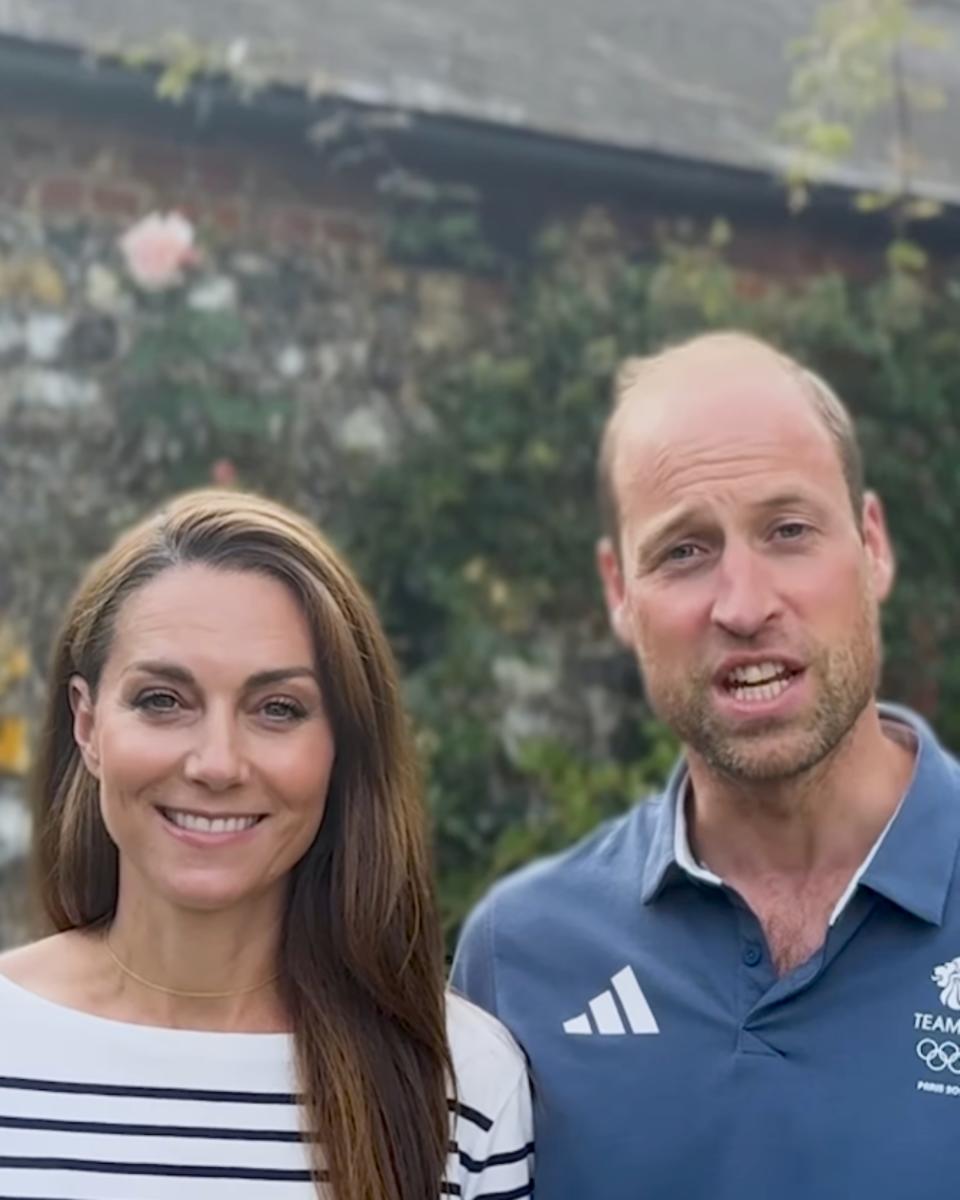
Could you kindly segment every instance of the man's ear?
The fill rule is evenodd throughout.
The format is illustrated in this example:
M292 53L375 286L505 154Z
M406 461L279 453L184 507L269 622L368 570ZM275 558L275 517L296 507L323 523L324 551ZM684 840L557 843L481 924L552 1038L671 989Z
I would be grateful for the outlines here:
M100 762L96 739L95 707L91 690L87 681L78 675L74 675L69 682L69 700L73 716L73 728L74 738L88 771L99 780Z
M888 531L882 502L875 492L868 492L864 495L862 518L863 541L869 559L875 594L879 602L885 600L892 589L896 572L895 556Z
M603 537L597 542L596 555L597 568L602 582L610 626L614 634L621 643L629 648L633 648L633 641L621 562L617 549L610 537Z

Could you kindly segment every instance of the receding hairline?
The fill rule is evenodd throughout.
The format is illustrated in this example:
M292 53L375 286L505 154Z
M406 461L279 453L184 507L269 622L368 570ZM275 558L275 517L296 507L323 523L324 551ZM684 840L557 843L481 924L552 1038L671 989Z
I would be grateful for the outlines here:
M742 349L762 354L799 384L801 391L809 401L812 412L829 436L836 450L855 518L860 523L864 487L861 455L853 419L848 409L827 382L819 375L773 345L752 334L740 331L723 331L698 335L684 342L672 344L649 356L629 356L621 362L614 379L613 402L603 427L598 457L598 496L603 532L618 542L619 515L613 475L613 462L619 425L624 413L641 396L644 383L655 378L660 371L711 350Z

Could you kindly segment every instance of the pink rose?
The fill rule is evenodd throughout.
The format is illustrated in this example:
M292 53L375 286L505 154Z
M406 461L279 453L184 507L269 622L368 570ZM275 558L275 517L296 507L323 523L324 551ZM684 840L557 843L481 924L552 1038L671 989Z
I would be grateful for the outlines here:
M181 283L184 268L196 263L199 257L194 241L195 232L191 223L178 212L165 215L154 213L142 219L129 229L119 242L129 273L137 285L146 291L163 291Z

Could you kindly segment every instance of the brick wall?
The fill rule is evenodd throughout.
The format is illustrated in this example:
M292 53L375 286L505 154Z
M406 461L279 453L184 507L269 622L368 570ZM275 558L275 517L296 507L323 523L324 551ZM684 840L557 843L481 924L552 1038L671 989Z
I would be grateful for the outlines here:
M0 129L0 202L35 214L47 222L79 221L123 225L154 209L180 208L211 236L255 242L265 250L306 250L321 241L355 243L368 237L375 216L371 190L345 183L323 169L315 151L305 142L271 147L262 142L184 140L131 122L49 114L25 109L5 116Z
M59 223L81 220L119 227L152 210L181 209L210 237L255 245L267 253L304 253L321 244L356 249L377 235L378 209L374 169L332 173L302 131L274 138L236 134L213 137L183 121L179 130L150 118L54 113L45 105L7 104L0 130L0 202ZM750 272L788 280L831 269L858 276L876 270L888 235L884 225L845 215L843 204L799 218L790 217L774 182L757 183L758 201L748 211L699 189L669 197L617 191L583 177L571 178L562 186L532 174L525 178L472 179L484 192L484 206L490 216L489 235L520 251L546 221L575 219L589 204L601 204L613 215L623 243L630 251L651 244L666 223L688 221L705 230L716 216L729 220L736 231L731 256Z

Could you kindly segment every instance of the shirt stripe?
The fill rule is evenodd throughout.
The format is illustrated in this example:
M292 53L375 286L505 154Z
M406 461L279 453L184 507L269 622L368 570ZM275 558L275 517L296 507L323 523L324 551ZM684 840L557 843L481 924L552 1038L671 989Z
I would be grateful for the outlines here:
M73 1012L30 995L0 976L0 1015L5 1033L0 1049L0 1199L7 1200L183 1200L185 1186L190 1200L314 1200L327 1175L314 1172L301 1124L291 1039L275 1035L222 1035L131 1026ZM450 1098L450 1144L440 1196L467 1200L517 1200L532 1194L533 1151L529 1096L524 1059L503 1029L464 1001L451 1000L447 1017L456 1075L456 1098Z

